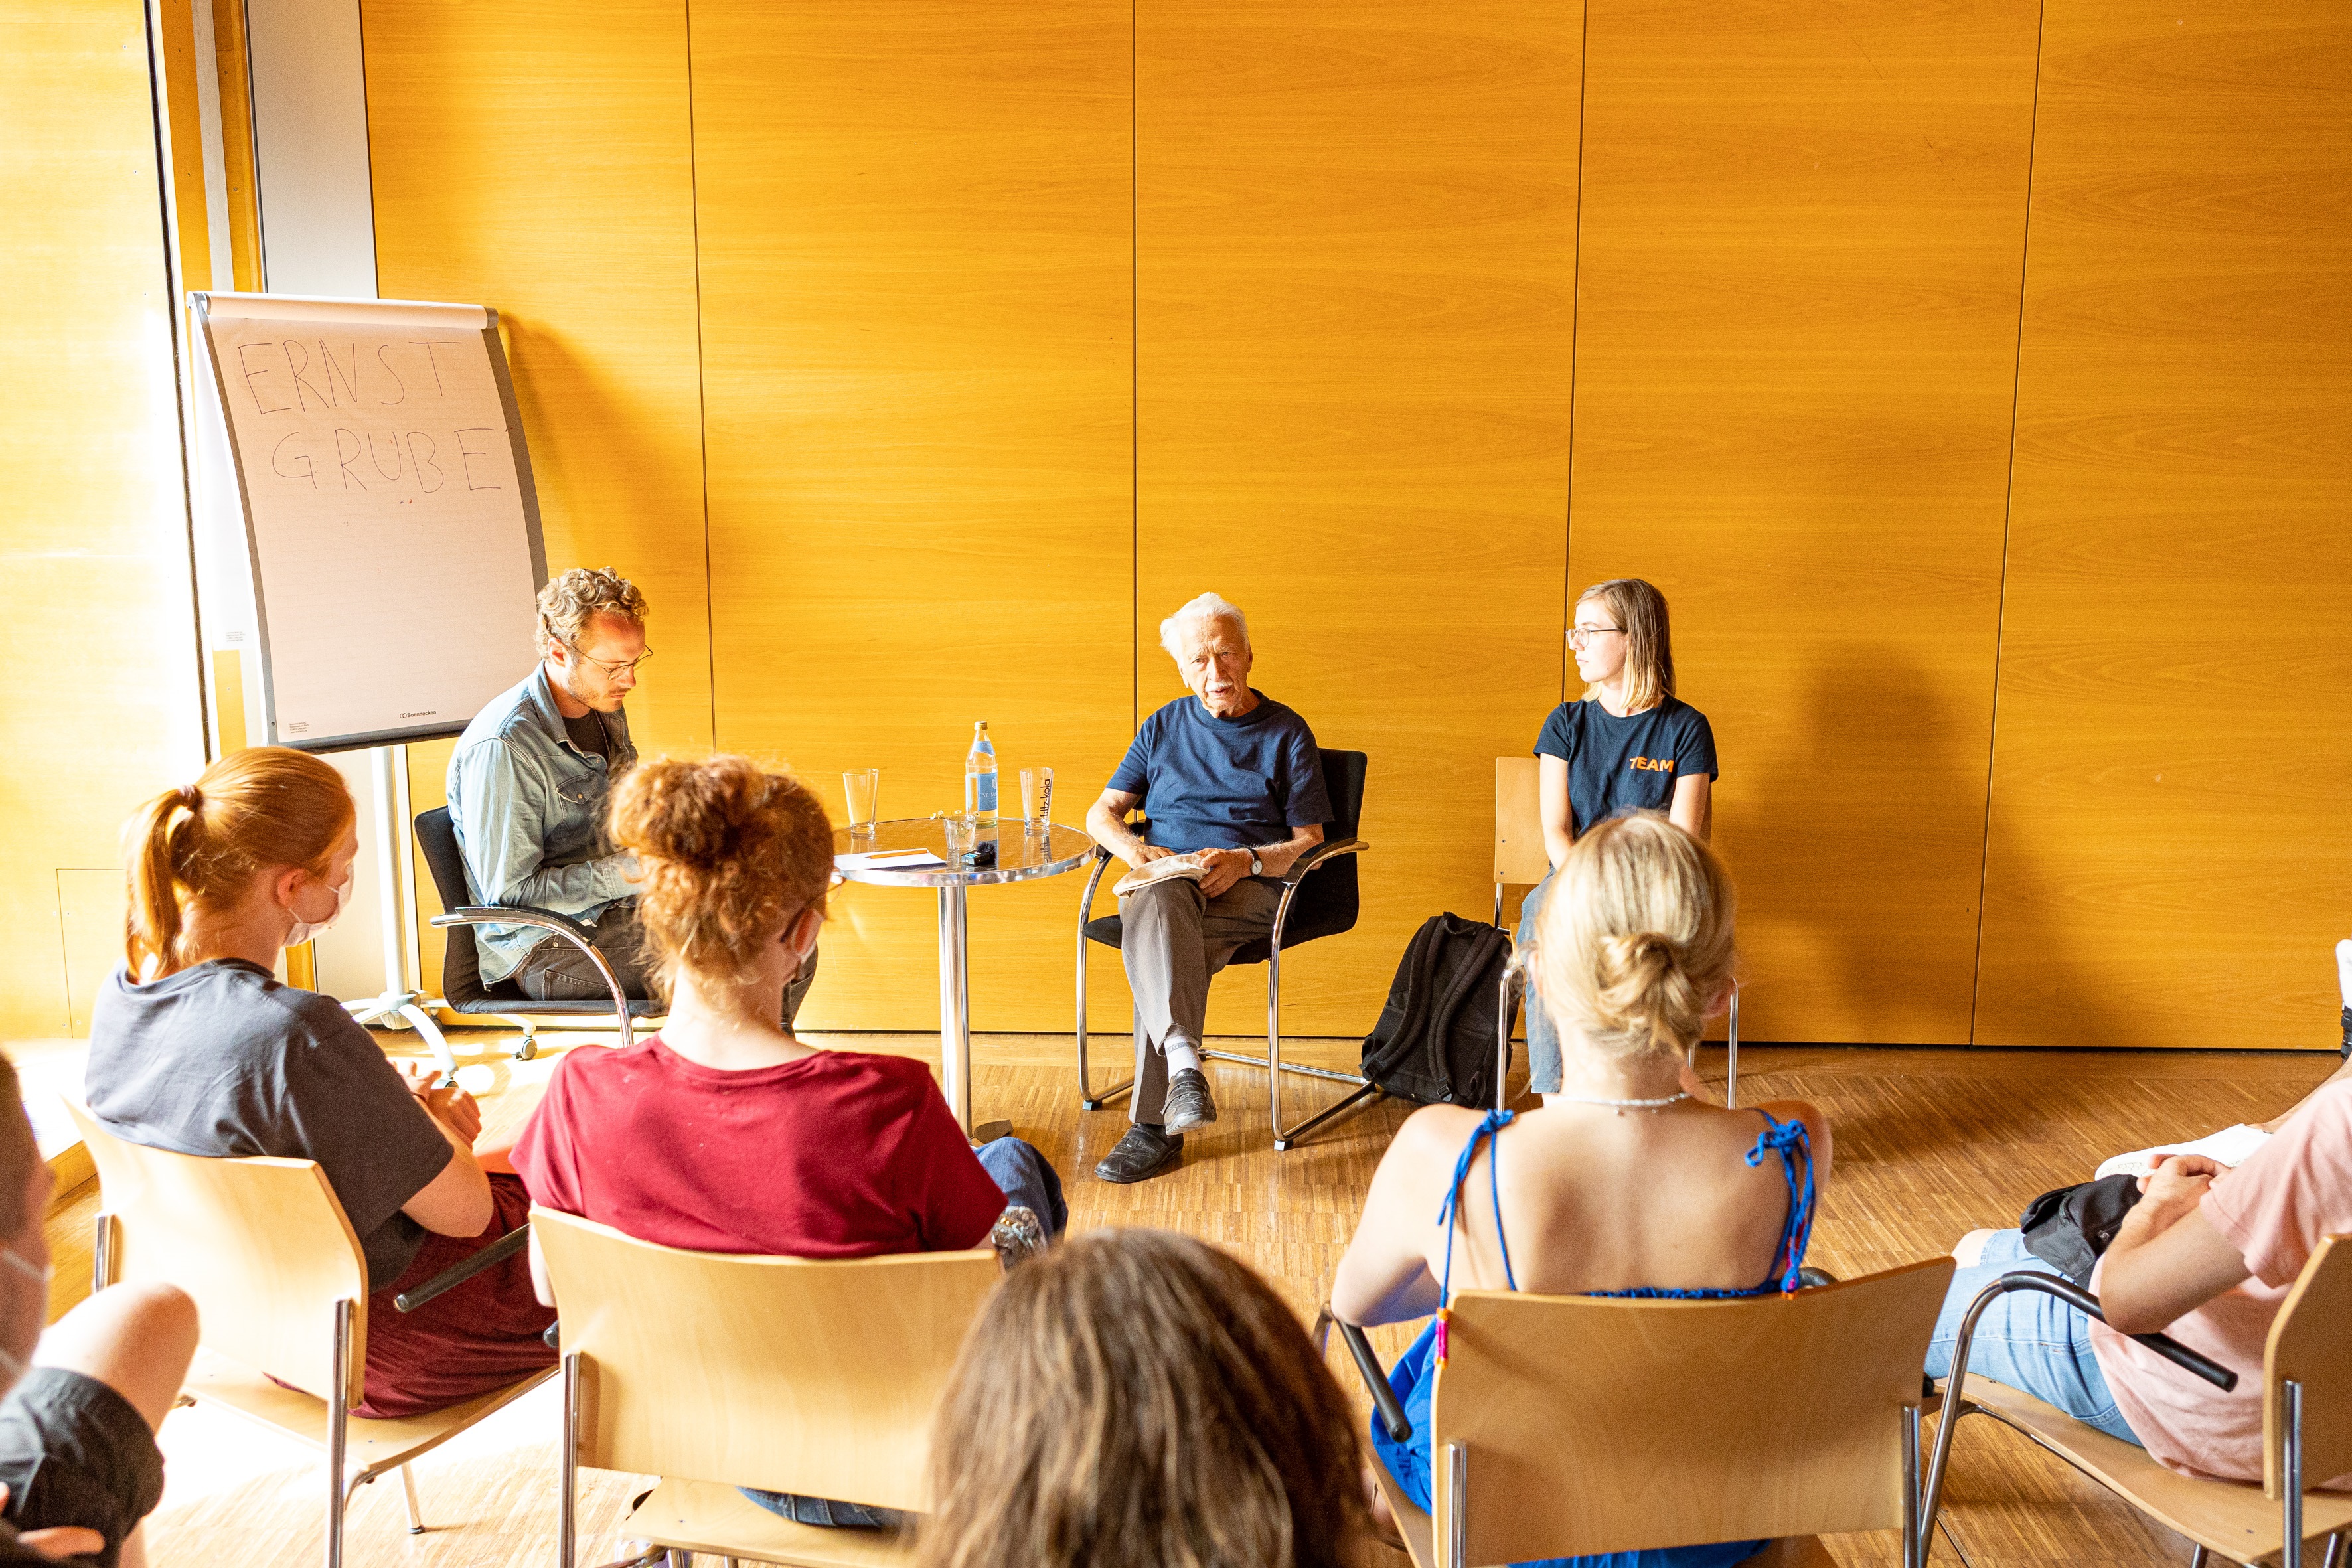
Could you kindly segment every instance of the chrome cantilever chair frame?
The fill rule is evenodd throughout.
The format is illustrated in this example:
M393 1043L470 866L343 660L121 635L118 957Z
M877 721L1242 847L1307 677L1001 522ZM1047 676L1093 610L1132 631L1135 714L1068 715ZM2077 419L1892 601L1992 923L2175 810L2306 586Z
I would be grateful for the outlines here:
M1273 924L1267 964L1267 1058L1259 1058L1231 1052L1203 1049L1204 1058L1265 1068L1269 1073L1270 1119L1276 1150L1284 1152L1310 1131L1383 1091L1356 1074L1281 1062L1280 966L1284 933L1295 897L1307 875L1323 863L1344 855L1360 854L1370 847L1359 837L1320 843L1302 856L1282 878L1284 888ZM1082 893L1077 923L1076 966L1076 1031L1082 1107L1087 1111L1101 1109L1120 1094L1132 1090L1132 1076L1098 1092L1090 1088L1087 1014L1088 938L1086 931L1098 884L1113 857L1098 846ZM1292 1127L1284 1127L1280 1075L1285 1072L1352 1086L1355 1092Z
M1992 1300L2011 1290L2028 1289L2052 1295L2104 1322L2097 1298L2069 1282L2032 1271L2012 1270L1984 1287L1969 1304L1954 1343L1952 1370L1946 1385L1944 1411L1922 1489L1914 1562L1926 1568L1957 1428L1964 1417L1983 1413L2009 1424L2000 1412L1966 1398L1967 1368L1977 1322ZM2302 1568L2305 1562L2304 1387L2297 1380L2280 1381L2280 1507L2283 1541L2276 1556L2280 1568ZM2236 1386L2238 1375L2162 1333L2137 1333L2129 1336L2178 1365L2225 1391ZM2329 1536L2325 1559L2327 1568L2337 1568L2345 1538L2341 1532ZM2078 1469L2085 1468L2071 1455L2027 1430L2026 1436ZM2210 1555L2207 1544L2196 1542L2190 1568L2204 1568Z
M503 924L520 925L546 931L572 942L587 955L611 991L624 1049L635 1044L629 1000L605 958L594 946L593 936L583 924L551 911L522 907L466 906L432 918L430 923L436 929L465 925Z

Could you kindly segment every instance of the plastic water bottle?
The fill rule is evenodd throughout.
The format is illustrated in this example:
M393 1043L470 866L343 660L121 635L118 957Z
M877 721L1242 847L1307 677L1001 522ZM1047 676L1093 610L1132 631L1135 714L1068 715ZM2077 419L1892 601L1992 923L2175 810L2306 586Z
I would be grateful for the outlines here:
M974 740L965 760L965 812L981 829L995 829L998 819L998 789L997 761L985 721L976 721Z

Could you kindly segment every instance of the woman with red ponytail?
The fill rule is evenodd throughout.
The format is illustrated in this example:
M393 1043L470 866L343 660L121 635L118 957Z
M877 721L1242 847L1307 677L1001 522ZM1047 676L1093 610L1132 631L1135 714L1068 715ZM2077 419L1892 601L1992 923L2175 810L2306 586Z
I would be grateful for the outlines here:
M509 1259L409 1315L394 1310L389 1298L460 1261L527 1220L529 1199L517 1177L487 1175L472 1150L481 1120L470 1094L435 1085L430 1068L402 1071L336 1000L279 983L273 974L281 952L331 926L349 897L357 847L354 803L339 773L315 755L262 747L235 753L142 806L125 827L129 905L124 963L93 1006L85 1091L91 1111L114 1133L134 1143L210 1158L265 1155L314 1160L321 1166L366 1254L371 1292L363 1416L394 1417L434 1410L503 1385L554 1360L540 1335L553 1315L537 1303L523 1259Z

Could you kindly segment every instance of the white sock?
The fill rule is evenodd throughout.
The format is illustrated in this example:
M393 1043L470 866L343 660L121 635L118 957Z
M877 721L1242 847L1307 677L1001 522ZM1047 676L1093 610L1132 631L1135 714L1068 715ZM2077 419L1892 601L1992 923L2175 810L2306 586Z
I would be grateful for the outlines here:
M1202 1061L1199 1047L1194 1043L1181 1037L1171 1036L1163 1044L1163 1052L1171 1078L1180 1070L1202 1070Z

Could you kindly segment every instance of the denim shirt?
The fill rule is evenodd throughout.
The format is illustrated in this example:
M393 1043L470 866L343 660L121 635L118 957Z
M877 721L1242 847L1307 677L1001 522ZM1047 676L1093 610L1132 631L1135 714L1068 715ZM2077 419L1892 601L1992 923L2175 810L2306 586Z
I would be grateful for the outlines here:
M613 775L635 761L625 713L596 714L611 744L614 762L581 751L571 742L542 664L526 679L491 702L468 724L452 757L446 777L447 805L463 857L471 896L480 904L532 907L593 923L611 904L631 895L635 857L613 852L604 834L604 812ZM518 924L474 927L485 984L508 977L540 942L557 940L541 930Z

